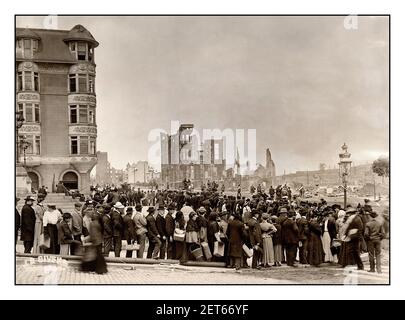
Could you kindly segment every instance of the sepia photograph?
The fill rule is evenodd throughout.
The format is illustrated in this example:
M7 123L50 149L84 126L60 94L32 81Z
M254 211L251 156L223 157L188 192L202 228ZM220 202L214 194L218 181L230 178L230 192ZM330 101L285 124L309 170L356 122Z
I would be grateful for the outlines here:
M390 15L54 15L15 15L14 51L15 111L14 152L15 156L15 285L332 285L337 286L390 285Z

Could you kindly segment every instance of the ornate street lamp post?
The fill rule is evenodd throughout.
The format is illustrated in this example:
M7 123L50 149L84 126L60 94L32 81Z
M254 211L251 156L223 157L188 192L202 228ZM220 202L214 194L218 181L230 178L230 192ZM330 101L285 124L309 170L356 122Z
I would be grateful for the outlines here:
M350 160L351 154L347 152L348 147L345 142L344 145L341 147L343 152L339 154L339 160L340 158L339 167L339 174L342 180L344 191L344 209L346 209L347 203L347 184L348 176L350 173L351 165L352 161Z
M27 141L25 136L21 136L20 141L20 145L23 151L24 167L26 167L26 151L31 145L32 144L28 141Z
M20 163L19 154L19 140L18 131L22 126L25 120L23 117L23 112L21 111L15 113L16 119L16 163L18 164Z

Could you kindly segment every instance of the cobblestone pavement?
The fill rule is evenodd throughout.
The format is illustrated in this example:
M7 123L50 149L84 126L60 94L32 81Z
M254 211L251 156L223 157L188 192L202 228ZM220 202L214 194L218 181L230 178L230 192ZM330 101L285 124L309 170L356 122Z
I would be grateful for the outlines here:
M389 278L388 265L383 265L383 274L372 274L365 271L357 271L355 266L343 269L332 265L326 265L319 268L302 266L295 268L284 266L277 268L259 270L243 269L237 272L233 269L205 267L192 267L177 265L143 265L108 263L108 273L104 275L98 275L94 273L84 273L79 271L77 262L70 262L63 265L37 263L29 265L29 258L17 258L16 265L16 284L127 284L247 284L343 284L347 285L366 284L389 284Z

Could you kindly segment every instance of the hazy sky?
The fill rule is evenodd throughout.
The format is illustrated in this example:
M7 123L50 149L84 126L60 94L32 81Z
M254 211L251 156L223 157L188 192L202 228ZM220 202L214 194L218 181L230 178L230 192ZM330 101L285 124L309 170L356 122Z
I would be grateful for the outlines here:
M126 163L146 159L151 143L146 140L151 129L160 128L169 131L171 120L195 124L196 128L257 129L257 161L263 163L266 147L271 150L278 174L300 170L317 169L321 161L333 167L338 161L338 154L343 141L347 143L355 163L364 163L389 152L388 17L359 17L357 30L345 30L343 17L170 17L58 17L58 29L69 29L78 24L84 25L101 45L96 50L97 75L96 80L98 139L98 150L109 152L109 159L114 167L123 168ZM18 17L17 27L43 27L43 17Z

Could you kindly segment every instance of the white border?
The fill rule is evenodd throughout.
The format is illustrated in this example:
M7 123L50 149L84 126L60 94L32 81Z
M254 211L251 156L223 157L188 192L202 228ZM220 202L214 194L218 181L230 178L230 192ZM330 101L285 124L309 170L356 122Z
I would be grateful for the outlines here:
M404 111L404 85L403 76L405 69L404 63L405 55L404 44L405 16L401 7L401 2L376 1L358 2L344 0L335 2L315 1L281 1L264 4L258 1L215 1L211 0L199 1L151 1L133 4L129 8L126 0L123 5L117 5L117 1L105 3L98 2L96 8L93 3L73 0L62 4L52 1L33 2L20 0L16 2L2 2L1 19L2 40L1 61L3 62L1 84L3 111L3 122L1 128L3 140L2 146L3 154L1 158L2 176L1 189L4 196L4 208L2 214L2 263L0 264L1 298L6 299L56 298L99 299L111 298L124 299L166 299L170 298L183 299L203 299L208 297L212 299L297 299L302 297L317 299L395 299L404 297L402 284L404 277L402 270L405 264L403 250L404 209L399 206L400 193L403 189L404 165L403 122L405 118ZM191 287L158 286L144 286L135 288L134 286L82 287L69 286L59 287L14 286L13 235L14 215L12 205L13 201L13 164L14 144L12 139L13 129L14 84L12 80L14 73L14 13L47 13L51 10L61 13L88 13L111 14L115 13L154 14L204 14L209 13L238 14L299 14L312 13L325 14L362 13L366 14L387 13L391 14L391 60L392 64L391 111L391 120L392 204L391 208L392 216L391 286L379 287L365 286L355 287L321 286L244 286L240 288L233 286L218 286Z

